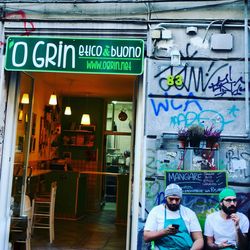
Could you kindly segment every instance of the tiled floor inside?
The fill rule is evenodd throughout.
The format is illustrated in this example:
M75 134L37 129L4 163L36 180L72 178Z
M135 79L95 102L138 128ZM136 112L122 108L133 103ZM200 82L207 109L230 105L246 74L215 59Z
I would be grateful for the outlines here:
M96 249L115 250L119 249L120 250L126 249L126 225L115 225L115 212L113 204L108 204L104 208L100 213L93 214L89 214L80 220L76 221L66 220L55 220L55 241L51 244L49 244L49 235L48 230L36 229L34 232L31 243L32 245L32 250L43 250L47 249L52 250L57 250L61 249L65 250L74 249L81 249L92 250Z

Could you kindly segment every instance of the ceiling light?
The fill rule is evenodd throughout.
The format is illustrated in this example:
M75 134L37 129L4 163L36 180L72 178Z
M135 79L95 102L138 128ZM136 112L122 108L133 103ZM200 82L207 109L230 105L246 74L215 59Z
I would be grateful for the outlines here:
M49 101L49 105L57 105L57 96L53 93L50 97Z
M88 114L83 114L81 120L81 124L84 125L90 125L91 124L90 121L90 115Z
M28 93L24 93L22 96L21 103L24 104L29 104L29 94Z
M23 110L20 110L19 113L18 117L18 121L22 121L23 119Z
M70 106L66 106L64 113L66 115L71 115L72 114L71 109L71 107Z
M69 97L67 97L67 101L66 105L67 105L64 112L64 115L71 115L72 114L70 105L69 104ZM72 84L72 79L68 79L70 80L68 93L70 93L70 89L72 88L70 88Z

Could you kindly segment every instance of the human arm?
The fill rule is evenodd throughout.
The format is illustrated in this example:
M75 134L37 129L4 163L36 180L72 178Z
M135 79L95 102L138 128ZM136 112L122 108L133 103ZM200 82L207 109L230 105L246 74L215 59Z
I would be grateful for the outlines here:
M222 249L227 247L232 246L232 244L228 244L227 241L228 240L219 240L219 235L215 232L222 230L222 228L219 229L218 226L218 222L217 224L214 222L218 221L219 215L215 213L208 215L205 222L204 233L204 234L206 237L206 241L207 249L209 250L213 250ZM215 243L216 242L218 243Z
M227 241L220 243L221 244L216 244L214 241L214 237L212 236L208 236L206 237L207 249L210 250L216 250L221 249L232 246L232 245L227 243Z
M193 241L193 246L192 244L191 250L199 250L203 249L204 245L204 241L200 224L198 219L196 215L193 211L189 209L189 213L187 215L189 219L188 220L186 223L186 225L189 229L190 235Z
M173 234L177 232L177 230L171 225L167 226L169 227L164 228L164 211L165 207L164 205L160 205L153 208L150 212L147 218L144 229L144 241L147 242L155 240L165 236L169 234Z
M231 218L234 223L236 232L236 237L237 245L239 249L247 249L248 241L247 243L248 239L247 241L247 235L243 233L242 232L239 224L240 220L239 216L235 213L233 213L232 215L231 213Z
M144 230L144 240L145 242L149 242L155 240L156 240L165 236L175 234L177 230L173 227L171 225L166 228L162 229L158 231L154 231Z
M191 236L193 240L193 244L191 248L191 250L199 250L203 249L204 243L204 242L203 238L202 233L201 231L196 231L198 232L191 232Z
M241 227L237 227L236 229L237 239L237 245L239 249L247 249L248 244L247 235L242 233L242 232L240 228Z

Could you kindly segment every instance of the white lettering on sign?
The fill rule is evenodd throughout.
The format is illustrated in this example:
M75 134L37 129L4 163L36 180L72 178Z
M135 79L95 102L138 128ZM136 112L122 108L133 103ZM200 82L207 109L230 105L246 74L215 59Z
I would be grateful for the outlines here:
M14 44L12 58L12 62L13 66L17 67L21 67L25 65L27 61L28 53L28 47L26 43L24 42L16 42L18 43ZM17 52L18 46L23 46L24 51L23 53L23 57L22 55L23 61L21 63L17 63L16 61L16 57L15 55L20 53L21 52Z
M120 57L129 58L137 58L141 56L141 48L139 47L135 47L119 46L121 47L117 46L116 47L112 46L111 49L111 57Z
M66 68L66 65L68 57L67 58L68 54L67 56L68 53L68 50L71 49L72 55L72 63L71 61L72 68L75 68L75 49L73 45L64 45L64 51L63 58L64 56L63 61L63 68Z
M172 179L174 182L179 181L202 181L202 173L198 173L194 172L192 173L171 173L169 174L169 178L170 182Z
M49 68L51 65L59 67L62 65L63 68L66 68L68 63L73 68L75 68L75 55L76 57L75 49L73 45L63 45L62 41L59 42L59 46L54 43L47 43L47 44L43 41L38 41L34 46L32 54L32 61L33 65L37 68ZM18 67L23 67L27 63L28 53L29 52L27 43L23 42L18 42L14 44L12 56L12 62L13 66ZM21 47L18 46L23 46L23 54L24 55L20 56L21 51L20 53ZM22 62L17 62L17 58L22 58ZM44 51L46 53L40 53Z
M116 73L123 74L125 70L130 74L141 74L142 72L144 45L142 40L132 39L133 40L119 39L78 39L46 37L21 37L15 36L13 37L8 37L6 56L6 62L5 66L6 70L41 71L84 72L91 72Z
M79 56L84 57L98 57L102 56L112 58L118 57L121 58L139 58L141 55L141 48L139 47L118 46L114 47L115 46L110 46L106 45L104 49L100 44L99 46L85 45L80 45L78 50Z
M57 54L57 47L56 45L52 43L48 43L46 47L46 52L45 65L46 69L49 65L50 64L54 66L56 65L56 62L53 60L56 58Z
M40 41L35 44L32 57L32 60L35 67L40 68L44 67L47 68L51 65L59 67L61 66L61 62L63 64L63 68L66 68L67 64L67 59L68 61L71 57L71 64L72 68L75 68L75 50L74 46L70 45L63 45L62 41L59 42L59 46L53 43L49 43L45 44L45 42L41 41ZM39 57L38 54L38 50L43 51L45 50L45 55L43 55ZM69 52L71 52L71 56L67 57ZM45 48L41 47L39 46L45 46Z
M103 52L102 46L99 45L99 46L84 45L80 45L79 48L79 56L88 56L86 57L95 56L101 56L102 54L102 50Z
M33 53L32 55L32 59L34 66L38 68L42 68L44 64L44 59L42 58L36 58L36 54L37 52L38 46L45 44L44 43L43 41L39 41L39 43L38 41L34 47ZM38 63L39 62L41 63Z
M62 56L63 42L61 41L59 42L58 55L57 66L60 67L61 67L61 60Z

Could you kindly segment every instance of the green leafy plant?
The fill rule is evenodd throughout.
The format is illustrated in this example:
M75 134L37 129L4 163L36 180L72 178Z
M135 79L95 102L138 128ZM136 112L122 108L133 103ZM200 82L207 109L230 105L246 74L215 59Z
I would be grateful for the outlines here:
M202 139L204 136L204 127L199 125L193 125L188 128L189 137L190 139L197 138Z
M192 147L198 147L200 146L200 142L204 137L204 127L196 124L195 125L191 125L188 129L190 145Z

